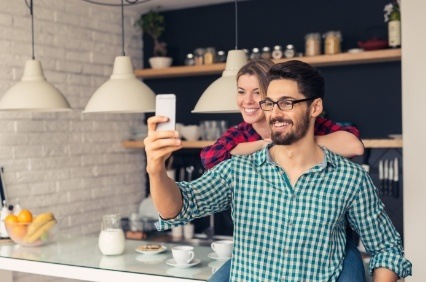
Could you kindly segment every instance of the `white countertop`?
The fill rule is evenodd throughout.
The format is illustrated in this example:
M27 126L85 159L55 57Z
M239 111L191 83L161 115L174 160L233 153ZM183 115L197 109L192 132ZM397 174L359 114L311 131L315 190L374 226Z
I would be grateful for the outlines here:
M212 274L212 270L225 262L215 261L207 256L213 251L210 247L194 246L195 257L201 260L200 264L184 269L179 269L166 264L166 260L172 258L171 248L177 244L163 243L168 249L164 252L156 255L139 254L135 251L136 247L149 241L126 240L126 246L123 254L116 256L103 256L98 249L98 236L86 236L84 237L61 237L55 242L45 246L37 247L22 247L14 244L0 246L0 269L32 273L60 277L93 281L185 281L189 280L206 281Z

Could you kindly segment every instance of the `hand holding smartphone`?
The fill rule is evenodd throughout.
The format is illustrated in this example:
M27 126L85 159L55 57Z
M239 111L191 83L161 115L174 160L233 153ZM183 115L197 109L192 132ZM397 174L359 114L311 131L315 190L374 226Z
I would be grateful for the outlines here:
M176 122L176 98L175 94L158 94L156 97L156 108L155 115L158 116L164 116L169 118L170 119L166 122L158 123L156 129L157 131L162 130L175 130Z

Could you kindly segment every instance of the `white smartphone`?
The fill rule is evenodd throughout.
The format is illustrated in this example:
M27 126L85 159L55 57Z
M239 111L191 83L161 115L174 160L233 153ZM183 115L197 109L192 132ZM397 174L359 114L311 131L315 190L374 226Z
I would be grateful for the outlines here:
M176 122L176 98L175 94L158 94L156 97L156 108L155 115L158 116L164 116L169 118L168 122L158 123L157 126L156 130L175 130Z

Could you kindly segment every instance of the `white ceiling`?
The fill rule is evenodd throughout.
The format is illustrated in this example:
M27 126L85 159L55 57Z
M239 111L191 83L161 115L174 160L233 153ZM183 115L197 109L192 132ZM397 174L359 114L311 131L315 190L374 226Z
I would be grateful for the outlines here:
M202 6L212 5L230 2L234 2L234 0L152 0L146 3L138 5L143 6L143 10L146 11L153 9L154 10L160 10L164 11L167 10L174 10L193 7Z
M141 3L134 6L134 9L136 9L141 13L148 12L149 10L164 11L174 10L181 9L219 4L233 2L236 0L150 0L145 3ZM90 0L92 1L107 4L121 5L121 0ZM248 1L246 0L238 0L239 2L244 1ZM124 2L126 5L126 0ZM132 0L130 1L136 1Z

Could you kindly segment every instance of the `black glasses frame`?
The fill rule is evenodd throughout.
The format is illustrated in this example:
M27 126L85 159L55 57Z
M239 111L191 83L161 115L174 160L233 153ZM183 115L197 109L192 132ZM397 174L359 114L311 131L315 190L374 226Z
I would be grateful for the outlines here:
M263 100L259 102L260 108L264 111L272 111L275 104L276 106L277 104L278 109L282 111L288 110L286 111L288 111L293 109L294 105L295 104L299 103L316 99L317 98L308 98L304 99L297 100L285 99L281 99L275 102L271 100L267 99ZM285 106L291 106L291 108L287 109L282 109L279 104L279 103L284 102L289 103ZM265 103L268 103L266 102L272 103L272 107L269 109L265 109Z

